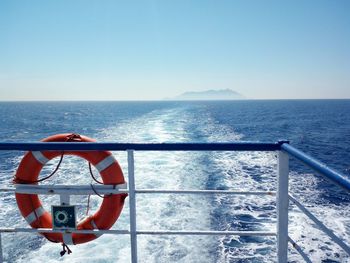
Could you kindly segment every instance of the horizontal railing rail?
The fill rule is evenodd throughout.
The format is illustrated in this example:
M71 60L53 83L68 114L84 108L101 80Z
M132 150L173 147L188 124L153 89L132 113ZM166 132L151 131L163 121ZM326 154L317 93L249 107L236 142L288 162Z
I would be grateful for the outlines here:
M276 236L276 232L270 231L200 231L202 230L194 231L190 231L182 230L184 231L168 230L137 230L135 234L142 235L204 235L208 236L213 235L225 235L248 236ZM35 228L21 228L0 228L0 232L5 233L14 233L18 232L33 233L68 233L91 234L102 234L125 235L130 235L132 231L126 230L115 230L111 229L107 230L98 229L94 230L79 230L75 229L65 230L61 229L41 228L33 229Z
M273 142L254 142L214 143L123 143L67 142L0 142L0 150L35 151L98 151L102 150L119 151L126 151L128 155L128 185L124 184L119 186L101 185L70 186L64 185L27 185L18 184L13 187L0 188L0 192L10 192L36 194L57 194L63 196L67 195L110 194L129 193L130 230L78 230L15 228L0 228L0 262L3 262L1 240L1 233L19 232L42 233L52 232L59 233L74 233L123 234L130 235L132 262L137 262L137 235L227 235L250 236L277 236L278 250L278 262L287 262L287 242L291 243L307 263L311 261L300 246L288 236L288 200L294 203L304 213L323 231L336 243L350 255L350 248L343 240L338 237L298 201L288 193L289 156L293 157L310 167L319 174L349 192L350 188L350 180L343 175L292 146L286 141ZM229 190L161 189L136 189L134 179L134 151L262 151L278 151L278 184L277 191L252 191ZM136 194L212 194L243 195L268 195L277 197L277 232L265 231L224 231L160 230L139 230L136 226Z
M18 150L31 151L54 150L78 151L95 150L124 151L131 149L137 151L275 151L280 150L281 142L272 143L258 142L245 142L223 143L125 143L79 142L26 142L20 143L8 142L0 143L0 150Z
M97 184L83 185L42 185L20 184L16 184L15 187L10 187L0 188L0 192L11 192L27 194L35 194L58 195L62 194L77 195L90 195L99 194L103 195L114 194L129 193L129 190L127 188L127 183L119 185L101 185ZM135 189L135 193L142 194L205 194L228 195L266 195L275 196L277 192L273 191L250 191L228 190L196 190L190 189L186 190L166 189Z

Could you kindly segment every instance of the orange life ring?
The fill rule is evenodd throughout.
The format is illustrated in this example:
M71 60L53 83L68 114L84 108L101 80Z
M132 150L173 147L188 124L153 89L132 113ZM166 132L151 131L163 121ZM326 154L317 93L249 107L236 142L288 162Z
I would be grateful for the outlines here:
M124 200L127 195L123 193L109 196L103 199L102 203L98 211L94 215L90 216L77 224L77 230L107 229L111 228L118 218L122 210L124 204ZM122 171L117 161L109 151L64 151L64 155L75 155L85 159L97 168L105 185L115 185L125 183ZM17 170L14 181L16 183L27 183L36 184L41 170L46 163L54 158L63 155L62 151L34 151L27 152L21 161ZM24 194L16 193L16 198L19 209L22 215L33 228L52 228L52 217L50 213L44 209L40 200L37 194ZM101 235L71 233L73 234L49 233L42 233L46 238L53 242L60 242L66 244L81 244L95 239ZM93 142L96 141L88 137L75 134L57 134L41 140L44 142L65 142L69 141L84 142Z

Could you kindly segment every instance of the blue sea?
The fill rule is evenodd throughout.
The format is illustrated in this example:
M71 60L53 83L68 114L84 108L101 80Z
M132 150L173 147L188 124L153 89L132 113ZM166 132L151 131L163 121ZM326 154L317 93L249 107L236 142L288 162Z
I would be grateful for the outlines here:
M268 141L289 140L291 144L350 177L350 100L267 100L257 101L230 101L173 102L169 101L145 102L0 102L0 141L5 142L37 141L54 134L63 133L78 133L94 138L100 142L205 142ZM277 160L276 153L256 152L135 152L135 178L137 188L194 189L276 190L276 176ZM211 196L175 195L170 194L154 195L140 194L137 198L137 229L170 230L258 230L275 231L276 213L274 197L238 196L217 195ZM276 239L271 237L199 236L138 236L139 262L276 262ZM4 259L9 262L130 262L130 250L129 237L125 235L105 235L89 243L71 247L73 254L60 257L61 246L50 242L37 235L20 233L16 234L2 234ZM290 190L302 203L345 241L350 245L350 201L349 194L342 192L298 162L291 159ZM291 204L289 218L289 234L303 249L313 262L350 262L350 257L320 231L295 207ZM58 173L47 184L91 184L91 179L86 162L76 157L66 156ZM14 196L8 193L0 193L0 227L29 227L18 211ZM24 153L4 151L0 153L0 178L2 186L11 186L14 173ZM113 229L129 229L128 201ZM70 200L77 205L79 217L83 217L87 209L87 196L78 196ZM126 152L113 152L127 176ZM46 209L50 210L50 205L59 201L57 197L40 196ZM50 173L56 166L58 160L54 159L45 166L41 176ZM302 259L290 245L289 262L302 262ZM95 195L90 202L91 213L98 208L101 199Z

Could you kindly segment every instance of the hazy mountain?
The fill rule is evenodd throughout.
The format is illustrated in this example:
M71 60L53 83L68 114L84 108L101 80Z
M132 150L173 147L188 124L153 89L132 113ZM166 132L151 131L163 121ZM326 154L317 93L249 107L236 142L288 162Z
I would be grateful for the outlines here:
M172 99L179 100L234 100L245 99L245 97L239 93L230 89L223 89L221 90L211 90L195 92L194 91L186 92Z

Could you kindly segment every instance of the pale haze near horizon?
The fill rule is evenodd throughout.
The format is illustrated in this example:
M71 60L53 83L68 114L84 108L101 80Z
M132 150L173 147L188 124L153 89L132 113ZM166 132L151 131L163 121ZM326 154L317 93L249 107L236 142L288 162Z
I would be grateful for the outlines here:
M349 1L227 1L137 1L130 2L108 1L31 1L3 0L0 5L0 100L155 100L174 97L186 91L202 91L212 89L232 89L251 99L323 99L350 98L350 7Z

